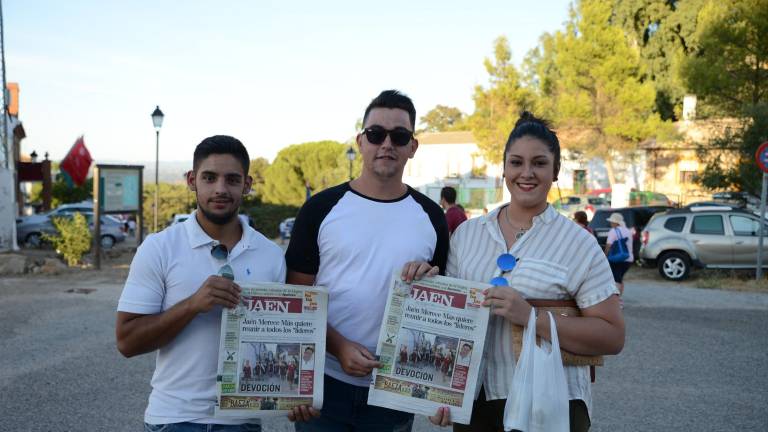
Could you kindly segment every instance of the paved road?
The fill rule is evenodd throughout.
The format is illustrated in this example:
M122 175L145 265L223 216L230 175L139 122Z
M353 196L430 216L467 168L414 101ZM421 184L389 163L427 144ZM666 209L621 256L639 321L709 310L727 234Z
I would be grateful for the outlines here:
M594 388L595 406L593 431L655 431L659 430L768 431L768 357L765 323L768 313L768 295L694 289L650 281L628 282L625 298L628 335L626 347L621 356L608 359L606 366L598 370L598 380ZM114 345L114 311L121 287L121 278L112 274L96 276L92 274L84 280L71 276L55 278L0 278L0 411L4 414L0 424L0 431L77 431L82 430L139 431L154 361L152 354L130 359L121 358ZM285 419L267 421L265 429L272 431L293 430ZM419 416L415 430L419 432L437 430ZM96 290L86 294L65 291L78 288Z

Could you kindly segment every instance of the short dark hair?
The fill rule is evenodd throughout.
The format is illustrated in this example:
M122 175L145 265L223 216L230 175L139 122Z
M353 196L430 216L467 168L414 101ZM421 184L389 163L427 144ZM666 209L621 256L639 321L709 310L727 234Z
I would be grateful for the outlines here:
M406 95L397 90L386 90L381 92L378 96L371 101L365 111L363 121L364 126L369 114L372 109L377 108L402 109L408 113L412 129L415 129L415 125L416 111L412 100Z
M236 158L241 163L245 175L248 175L250 160L247 150L243 144L237 139L231 136L223 135L216 135L206 138L200 142L195 149L193 159L193 168L196 172L201 162L213 154L229 154Z
M520 116L510 134L505 146L503 156L503 163L506 164L506 155L510 147L516 140L525 136L531 136L544 142L554 156L554 179L557 180L557 176L561 165L561 153L559 141L555 133L550 127L550 123L546 120L542 118L538 118L528 111L524 111Z
M452 187L450 186L446 186L441 189L440 197L445 200L448 204L455 204L456 200L457 194L456 190Z
M583 211L576 211L574 214L574 219L578 222L586 225L587 224L589 223L587 213Z

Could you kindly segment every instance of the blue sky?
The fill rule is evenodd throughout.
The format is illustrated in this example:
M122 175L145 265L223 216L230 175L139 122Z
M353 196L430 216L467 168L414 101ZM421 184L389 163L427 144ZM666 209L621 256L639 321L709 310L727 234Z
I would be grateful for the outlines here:
M262 156L272 160L280 148L296 143L327 139L344 141L354 135L354 126L369 101L383 89L398 88L413 97L419 117L438 104L456 106L470 114L474 108L472 97L474 86L488 83L482 59L492 56L493 40L502 34L509 39L516 64L536 45L540 34L560 29L568 14L569 1L449 1L237 1L217 2L183 1L69 1L3 0L7 79L20 85L20 116L28 136L22 143L22 153L49 151L53 160L61 159L80 133L97 161L154 161L155 139L150 114L158 104L166 115L160 137L160 161L190 160L195 145L206 136L228 133L244 141L252 158Z

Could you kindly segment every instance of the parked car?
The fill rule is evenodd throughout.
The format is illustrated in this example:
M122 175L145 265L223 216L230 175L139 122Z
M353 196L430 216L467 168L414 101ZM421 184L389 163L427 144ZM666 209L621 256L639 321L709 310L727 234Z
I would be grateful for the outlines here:
M718 201L701 201L699 202L695 202L689 204L682 208L689 209L693 209L695 208L700 210L703 209L717 208L724 207L732 208L735 206L730 204Z
M629 195L629 206L647 206L651 207L660 206L666 206L671 207L675 204L664 194L656 192L644 191L631 191Z
M687 279L692 268L756 268L760 218L752 212L743 209L728 207L694 207L685 209L678 209L655 215L642 232L642 244L640 255L642 262L649 266L656 266L664 278L677 281ZM768 223L763 219L764 229L768 231Z
M554 201L552 205L556 210L565 216L571 218L576 211L585 211L589 220L593 217L597 209L609 207L608 202L604 199L605 198L587 195L572 195Z
M47 212L25 216L21 216L16 219L16 224L25 223L30 223L41 222L52 216L63 216L70 215L77 212L93 212L93 207L94 205L92 201L84 201L77 203L63 204L54 209Z
M633 233L633 255L636 259L639 257L640 243L640 233L651 218L656 213L663 212L672 208L668 206L654 206L652 207L628 207L615 209L611 208L600 209L596 211L594 216L588 225L594 233L601 247L605 246L608 233L611 227L607 219L613 212L621 213L627 226Z
M662 193L647 191L629 191L628 206L656 207L659 206L673 207L675 204L669 197ZM598 189L587 192L587 195L594 197L603 197L609 207L611 205L612 195L612 188L606 188L604 189Z
M70 217L79 211L68 211L54 211L33 219L17 220L17 237L19 241L29 247L39 247L43 242L42 234L54 235L58 233L51 219L55 217ZM101 215L101 247L105 249L109 249L117 243L125 240L125 234L123 230L123 223L119 220L109 215ZM92 232L94 228L92 211L80 211L86 218Z
M734 204L740 207L752 207L757 208L760 204L760 198L747 192L733 191L728 191L724 192L712 193L712 200L730 204Z

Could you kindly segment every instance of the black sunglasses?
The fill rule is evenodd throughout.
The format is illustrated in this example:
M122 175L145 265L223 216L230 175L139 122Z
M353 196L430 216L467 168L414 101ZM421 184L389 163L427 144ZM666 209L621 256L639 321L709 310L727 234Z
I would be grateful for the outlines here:
M380 126L373 126L363 129L363 133L364 133L368 142L374 145L381 145L385 140L388 134L392 144L395 146L401 147L407 145L413 137L413 132L405 128L400 127L390 130L384 128Z
M211 252L211 254L215 259L220 260L226 260L228 256L228 248L223 244L219 243L212 247Z

